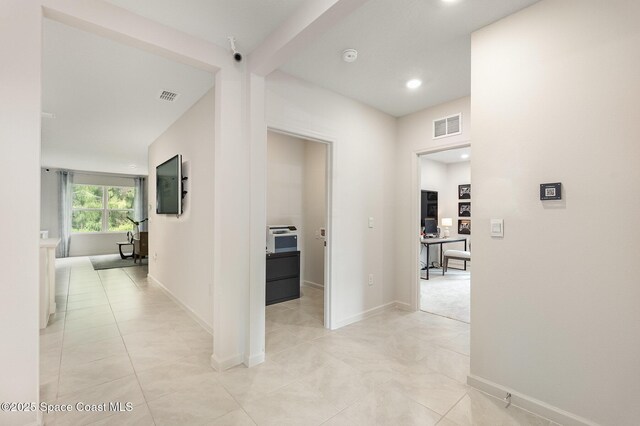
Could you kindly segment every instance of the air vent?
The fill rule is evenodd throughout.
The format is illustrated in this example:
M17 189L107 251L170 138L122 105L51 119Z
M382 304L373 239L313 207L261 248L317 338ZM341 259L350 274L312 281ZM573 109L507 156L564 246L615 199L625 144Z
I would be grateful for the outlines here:
M462 128L461 113L454 115L435 120L434 119L433 126L433 139L435 139L455 135L462 133Z
M174 102L179 96L179 94L174 92L164 90L159 93L158 98L160 100L170 102Z

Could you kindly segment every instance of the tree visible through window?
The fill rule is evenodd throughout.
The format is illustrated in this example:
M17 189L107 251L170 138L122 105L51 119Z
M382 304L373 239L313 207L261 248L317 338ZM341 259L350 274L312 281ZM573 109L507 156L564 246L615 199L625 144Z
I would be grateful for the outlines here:
M99 232L125 232L133 229L133 225L126 217L133 217L133 211L135 191L133 187L114 187L74 184L72 202L72 232L76 233Z

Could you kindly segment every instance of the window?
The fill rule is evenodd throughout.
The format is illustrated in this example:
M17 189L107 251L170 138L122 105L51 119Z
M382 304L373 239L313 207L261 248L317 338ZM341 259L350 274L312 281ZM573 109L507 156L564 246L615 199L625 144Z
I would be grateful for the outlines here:
M72 233L106 232L124 232L133 230L133 223L126 218L133 217L133 208L135 192L134 187L114 187L91 185L74 184L72 202Z

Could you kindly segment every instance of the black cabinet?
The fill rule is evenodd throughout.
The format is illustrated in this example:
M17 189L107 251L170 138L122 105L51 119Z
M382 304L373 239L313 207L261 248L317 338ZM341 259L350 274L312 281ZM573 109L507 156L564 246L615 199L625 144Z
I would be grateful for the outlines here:
M438 220L438 191L429 191L421 190L421 208L420 227L424 226L424 220L427 218Z
M300 251L295 252L273 253L266 254L266 305L278 303L299 298L300 296Z

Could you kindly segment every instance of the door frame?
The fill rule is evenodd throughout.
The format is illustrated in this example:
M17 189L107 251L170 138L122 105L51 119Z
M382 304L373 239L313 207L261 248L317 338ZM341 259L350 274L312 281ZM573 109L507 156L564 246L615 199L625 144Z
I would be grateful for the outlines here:
M333 173L335 157L335 138L327 135L301 129L295 129L287 126L267 125L267 132L272 132L318 143L323 143L326 147L325 176L326 193L325 196L325 216L326 220L325 235L324 278L324 328L332 330L335 323L332 306L333 301L332 282L332 227L333 217L332 213L333 195ZM267 159L265 156L265 164Z
M421 174L421 166L420 157L430 154L457 149L471 147L471 141L464 141L446 145L442 145L437 147L420 149L413 152L412 157L412 205L411 224L419 223L420 217ZM414 311L420 311L420 243L415 244L415 229L412 224L411 238L407 240L412 242L411 250L412 266L412 274L411 309Z

